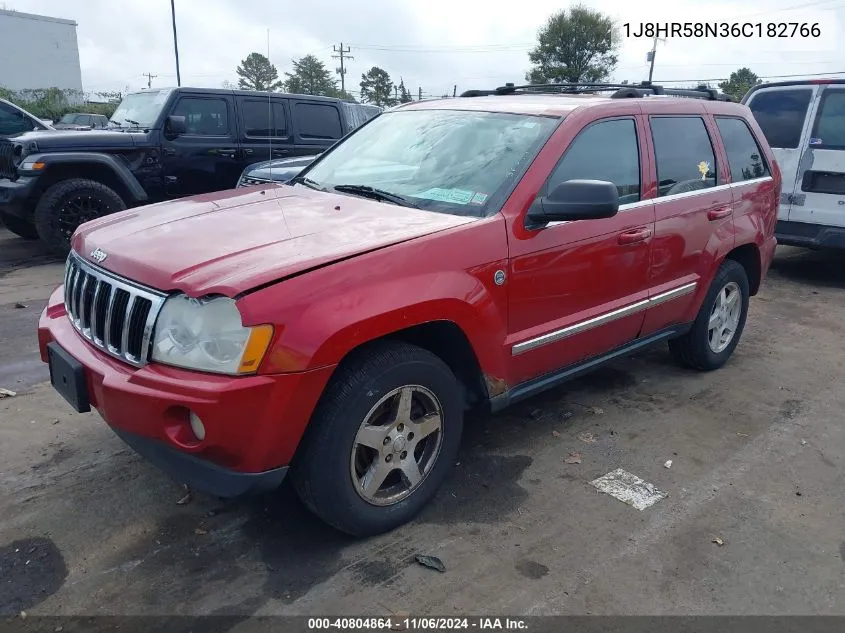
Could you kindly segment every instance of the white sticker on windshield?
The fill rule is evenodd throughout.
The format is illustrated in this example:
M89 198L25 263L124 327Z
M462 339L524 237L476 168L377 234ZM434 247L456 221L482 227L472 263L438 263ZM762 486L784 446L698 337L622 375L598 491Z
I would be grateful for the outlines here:
M472 198L471 203L480 205L484 203L488 197L488 195L480 192L475 194Z
M415 195L417 197L431 200L461 204L468 204L473 197L474 192L465 190L453 189L433 188Z

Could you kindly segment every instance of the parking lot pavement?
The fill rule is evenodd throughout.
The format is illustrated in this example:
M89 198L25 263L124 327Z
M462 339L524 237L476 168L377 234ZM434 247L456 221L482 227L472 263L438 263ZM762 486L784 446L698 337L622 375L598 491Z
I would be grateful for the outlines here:
M38 362L35 331L38 312L61 275L61 264L44 256L38 246L0 233L0 386L20 392L0 403L0 615L26 611L31 614L486 614L845 614L845 393L841 388L845 308L845 256L781 248L761 295L753 300L745 334L731 362L722 370L704 375L675 368L664 348L629 358L497 416L469 422L459 460L433 504L414 523L377 538L357 542L332 531L306 512L286 487L279 493L230 503L198 495L182 506L183 489L125 447L95 414L75 414L44 382L47 373ZM620 467L657 486L669 496L641 511L596 490L590 481ZM439 556L448 568L442 574L414 563L415 553ZM580 463L566 463L572 452L581 453Z

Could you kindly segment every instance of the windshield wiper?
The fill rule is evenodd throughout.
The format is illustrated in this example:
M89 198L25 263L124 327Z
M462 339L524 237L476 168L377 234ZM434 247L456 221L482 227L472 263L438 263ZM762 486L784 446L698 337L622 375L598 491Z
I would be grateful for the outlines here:
M401 195L393 193L380 189L365 185L349 184L341 184L333 187L334 190L343 193L348 193L360 195L360 196L393 203L402 206L419 209L420 207Z
M136 127L141 127L141 124L131 119L125 118L124 121L133 125L138 126Z
M326 189L319 183L307 177L298 177L293 179L294 184L300 183L312 189L320 191L326 191Z

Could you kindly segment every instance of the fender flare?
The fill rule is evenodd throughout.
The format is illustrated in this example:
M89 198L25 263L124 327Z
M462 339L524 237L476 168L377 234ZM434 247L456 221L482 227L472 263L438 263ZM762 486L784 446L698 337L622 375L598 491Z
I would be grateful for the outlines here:
M144 189L127 166L115 157L111 155L103 153L73 152L59 152L57 153L39 153L27 155L25 160L29 162L42 162L46 164L48 170L51 165L78 164L95 164L108 167L124 185L129 193L132 202L145 202L148 197Z

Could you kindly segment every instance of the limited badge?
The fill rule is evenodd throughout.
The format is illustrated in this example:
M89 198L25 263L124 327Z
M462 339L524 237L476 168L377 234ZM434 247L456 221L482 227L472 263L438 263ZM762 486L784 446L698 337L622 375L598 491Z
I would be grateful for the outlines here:
M702 180L705 180L707 175L710 171L710 167L709 163L705 161L701 161L698 165L698 169L702 176L701 177Z

